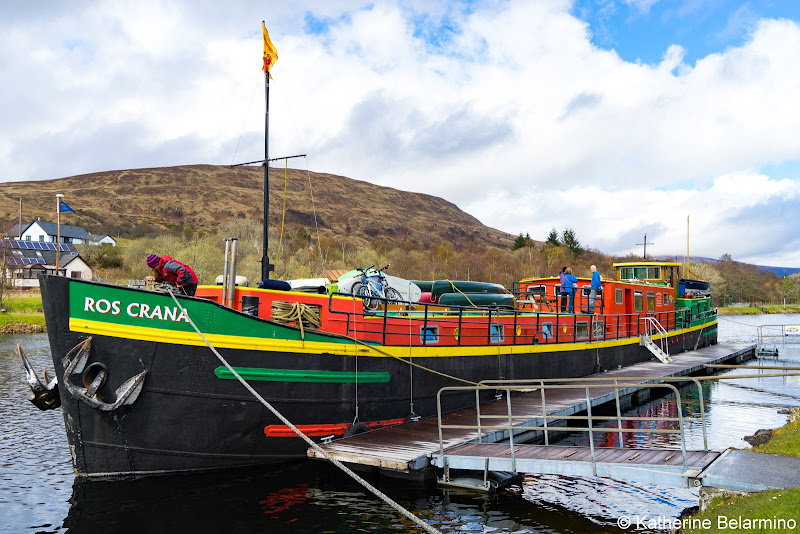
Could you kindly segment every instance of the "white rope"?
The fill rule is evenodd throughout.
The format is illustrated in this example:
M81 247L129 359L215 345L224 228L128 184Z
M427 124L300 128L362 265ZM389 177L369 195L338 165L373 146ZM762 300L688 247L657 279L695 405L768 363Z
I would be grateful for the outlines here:
M330 455L317 444L296 427L247 383L209 342L195 324L189 315L187 310L183 308L170 289L169 293L190 324L209 348L246 389L298 436L308 443L311 447L360 484L393 508L425 530L433 534L442 534L438 530L408 511Z

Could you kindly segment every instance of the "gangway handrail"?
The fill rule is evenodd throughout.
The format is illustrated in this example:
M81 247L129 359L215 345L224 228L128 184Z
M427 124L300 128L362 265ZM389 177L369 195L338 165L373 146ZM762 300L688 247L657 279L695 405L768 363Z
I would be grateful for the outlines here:
M768 325L759 325L757 328L757 342L760 347L765 339L780 339L781 344L787 344L787 338L791 339L791 338L796 337L798 342L800 342L800 333L796 334L787 334L787 327L799 328L797 324L772 324ZM764 328L771 329L775 329L780 328L780 334L774 334L764 335ZM776 340L774 344L778 344Z
M634 380L652 383L660 381L682 382L691 381L696 385L698 391L700 418L704 445L704 449L708 451L708 443L706 430L704 401L702 384L696 377L688 376L626 376L621 378L607 377L552 378L548 379L510 379L504 380L494 379L482 380L478 384L490 387L497 384L510 385L514 384L518 385L571 382L575 383L586 382L607 383L613 381L615 385L621 380ZM615 389L615 401L618 421L622 420L619 395L619 389ZM549 444L549 438L547 430L545 430L545 445ZM544 394L542 394L543 407L545 402Z
M623 429L620 424L615 428L609 429L621 433L648 433L679 434L681 439L681 448L684 470L688 471L688 464L682 408L679 390L673 385L664 383L658 384L633 383L625 384L614 383L584 384L568 383L564 384L546 384L542 381L538 386L541 390L544 399L546 389L585 389L587 405L587 416L547 415L546 404L542 403L542 416L545 426L519 426L515 429L524 431L537 430L547 431L546 419L574 419L587 420L588 424L589 442L593 473L596 473L596 461L593 436L593 419L610 420L616 419L623 420L677 421L680 429ZM678 417L654 417L646 418L631 416L618 418L614 417L592 416L590 389L614 387L615 391L624 388L667 388L672 390L676 398ZM502 390L506 393L507 416L482 416L486 418L498 418L507 419L507 425L482 425L480 411L476 409L478 426L464 425L442 424L441 393L448 391L475 391L477 404L479 405L479 391L488 389L486 385L480 384L474 386L449 386L440 389L437 394L437 408L440 455L444 457L444 448L443 429L477 430L479 441L483 430L502 430L508 432L512 469L516 471L516 457L514 445L514 419L511 406L511 391L530 391L530 387L525 389L518 386L497 385L491 389ZM588 431L582 427L559 427L559 430L580 431Z
M652 340L653 332L657 332L661 336L659 342L661 350L665 353L667 358L669 359L669 345L666 341L668 338L668 332L654 316L649 315L639 318L647 325L646 334L648 339Z

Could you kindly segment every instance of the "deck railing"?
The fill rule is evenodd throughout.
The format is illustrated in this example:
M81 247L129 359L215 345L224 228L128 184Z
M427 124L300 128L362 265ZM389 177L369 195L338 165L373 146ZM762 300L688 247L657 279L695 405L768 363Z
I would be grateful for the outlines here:
M345 335L386 345L452 346L519 345L592 342L637 337L647 332L640 318L653 317L668 331L686 327L685 315L678 311L651 313L612 314L552 313L496 307L449 306L444 308L434 303L410 303L375 297L382 304L376 312L364 312L359 299L350 294L336 293L329 298L328 312L333 316L340 316ZM352 298L352 310L339 299L334 303L334 296Z

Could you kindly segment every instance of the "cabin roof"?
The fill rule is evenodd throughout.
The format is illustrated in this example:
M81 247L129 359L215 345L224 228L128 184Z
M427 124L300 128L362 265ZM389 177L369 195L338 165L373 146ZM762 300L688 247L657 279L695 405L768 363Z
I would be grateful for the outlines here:
M613 265L614 267L631 266L679 266L677 267L683 266L683 263L673 262L649 262L644 261L640 262L636 262L614 263Z

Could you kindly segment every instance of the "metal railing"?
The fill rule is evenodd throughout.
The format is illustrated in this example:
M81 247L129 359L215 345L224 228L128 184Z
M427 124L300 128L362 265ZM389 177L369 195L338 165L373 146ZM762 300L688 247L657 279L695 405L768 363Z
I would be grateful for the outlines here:
M684 417L680 393L677 387L667 382L693 381L698 388L704 449L708 449L704 410L702 386L694 377L625 377L620 379L596 378L519 380L515 381L491 380L484 381L475 386L454 386L440 389L437 395L440 455L444 456L443 429L476 430L477 442L481 444L485 431L501 431L508 436L512 466L516 471L516 459L514 445L514 434L541 430L544 435L545 445L549 445L549 432L554 431L588 432L589 443L593 472L596 472L596 457L594 443L594 433L619 433L620 448L624 448L623 433L643 433L676 434L680 436L681 449L685 469L689 469L685 439ZM671 390L676 399L678 417L648 417L623 415L621 411L620 390L626 395L638 389L665 388ZM453 391L474 391L476 400L476 425L454 424L442 424L442 393ZM547 413L546 390L581 389L585 391L586 405L586 415L551 415ZM513 415L511 392L531 392L537 390L541 391L541 415ZM499 390L505 392L506 402L506 415L481 415L480 391ZM610 416L593 415L591 389L613 389L617 415ZM622 421L678 422L678 428L623 428ZM548 421L569 421L582 420L587 422L587 426L551 426ZM617 421L617 427L605 427L601 430L596 430L595 421ZM504 424L484 424L483 419L502 419ZM542 426L532 426L527 423L541 418ZM648 383L626 382L639 379L652 381Z
M644 335L664 353L669 360L669 347L667 335L667 331L654 316L647 316L641 318L645 325ZM653 334L659 334L660 336L657 343L653 338Z
M519 345L590 342L623 339L640 336L644 331L641 321L642 313L665 325L665 331L682 327L674 311L654 313L641 312L626 314L584 314L537 312L500 307L448 306L446 312L436 303L412 303L377 297L370 297L382 303L378 311L365 312L356 305L352 310L334 306L333 296L358 299L351 294L335 293L329 296L328 313L342 316L346 335L358 334L368 341L378 341L385 345L408 345L410 335L419 346L450 345L462 346L495 345ZM392 310L390 305L404 305L405 310Z
M758 345L769 344L775 345L779 344L796 343L800 343L800 325L788 325L783 324L779 325L760 325L757 329L757 341Z

